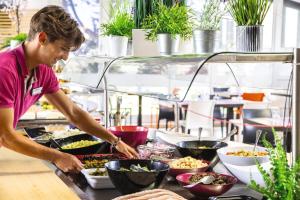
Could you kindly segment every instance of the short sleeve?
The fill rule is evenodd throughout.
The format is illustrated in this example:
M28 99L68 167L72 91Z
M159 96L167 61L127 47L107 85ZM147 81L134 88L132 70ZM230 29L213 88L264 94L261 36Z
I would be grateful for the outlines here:
M59 83L57 78L52 68L48 68L47 71L47 87L45 87L44 94L48 94L56 92L59 90Z
M2 108L13 107L14 105L16 94L16 90L14 86L15 84L15 78L11 72L5 69L1 69L0 67L0 108Z

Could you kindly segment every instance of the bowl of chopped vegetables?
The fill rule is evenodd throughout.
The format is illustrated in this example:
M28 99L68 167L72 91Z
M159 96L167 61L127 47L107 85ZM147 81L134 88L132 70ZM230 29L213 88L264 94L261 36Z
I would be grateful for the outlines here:
M91 168L87 169L84 169L81 171L85 177L89 185L93 188L97 189L110 188L114 188L114 186L111 181L105 168Z
M123 194L128 194L145 190L147 190L159 187L169 170L169 165L160 161L146 160L140 160L136 159L134 160L117 160L111 161L105 164L105 168L106 168L109 176L115 186L117 190Z
M204 160L196 159L189 156L187 156L187 157L175 159L168 163L170 167L169 174L170 175L174 177L175 177L180 174L186 173L197 172L203 172L207 170L209 166L209 162Z
M220 159L223 163L227 163L232 165L243 166L247 166L256 165L256 162L260 163L264 163L269 161L269 154L265 148L263 147L256 147L254 151L253 146L236 146L234 147L225 147L217 150L217 153Z
M205 197L214 196L218 196L223 194L233 187L232 186L238 181L235 177L227 175L215 173L213 172L200 172L196 173L189 173L181 174L176 177L176 179L180 185L187 189L192 193L197 196ZM199 182L202 178L202 181L206 175L207 176L213 177L211 181L209 183L205 183Z
M110 144L106 142L104 142L97 138L91 135L87 134L79 134L81 135L76 135L68 137L62 139L58 139L54 140L59 144L61 148L57 150L59 150L63 152L75 155L81 155L97 153L109 153L110 151ZM55 148L56 148L56 144L51 144L50 147Z
M220 148L227 146L228 144L224 142L205 140L195 140L193 141L183 141L176 143L176 147L182 156L187 157L185 156L190 156L197 159L203 159L209 161L212 167L216 165L219 160L217 154L217 150Z

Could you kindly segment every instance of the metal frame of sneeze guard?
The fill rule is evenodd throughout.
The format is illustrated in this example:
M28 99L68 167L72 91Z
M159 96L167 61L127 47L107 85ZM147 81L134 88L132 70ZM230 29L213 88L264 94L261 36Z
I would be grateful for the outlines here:
M178 102L183 102L196 76L199 71L207 62L216 63L228 63L245 62L249 63L256 62L278 62L293 63L293 102L292 106L293 112L292 143L293 163L300 154L300 104L298 103L300 99L300 49L295 49L293 53L286 52L282 53L250 53L228 52L222 52L210 55L207 58L203 60L189 85L184 98L179 101L175 101L175 120L177 131L179 126L178 114L179 110ZM123 57L119 57L114 60L108 65L101 78L99 84L103 78L105 82L105 74L107 70L114 62L122 58ZM108 110L107 108L106 113L107 117ZM108 85L105 83L105 87Z
M265 52L261 53L227 52L221 52L210 55L184 55L172 56L150 57L119 57L112 59L105 63L105 66L102 75L100 75L98 84L97 89L99 88L101 81L103 81L104 92L105 96L105 122L106 128L108 125L108 100L109 96L108 91L119 92L130 94L134 94L142 96L152 97L148 95L136 93L131 93L124 91L115 91L107 87L110 83L108 78L107 80L108 69L112 66L117 62L123 62L126 64L135 62L135 59L142 63L147 62L152 64L156 64L158 63L162 66L168 64L168 62L173 64L173 61L180 63L183 62L188 62L199 63L197 70L193 73L191 77L193 77L191 81L187 81L188 85L183 98L178 100L172 99L164 99L153 97L161 100L167 100L165 101L175 102L176 112L178 112L178 102L184 101L200 69L207 63L259 63L274 62L293 63L293 101L292 105L293 113L292 120L293 118L292 137L292 144L293 160L294 162L299 155L300 157L300 106L299 102L300 98L300 49L295 49L294 52L289 52L277 53L271 52L269 53ZM178 117L175 118L177 129L178 127ZM174 115L178 116L178 114Z

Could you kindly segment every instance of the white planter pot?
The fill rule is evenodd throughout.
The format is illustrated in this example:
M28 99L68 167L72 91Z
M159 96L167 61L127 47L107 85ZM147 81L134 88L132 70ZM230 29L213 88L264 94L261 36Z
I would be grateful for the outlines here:
M19 40L10 40L10 49L12 49L16 47L20 42Z
M175 36L175 38L172 38L170 34L158 34L158 45L160 53L160 55L170 55L177 54L179 49L180 36L178 35Z
M128 37L122 36L116 36L112 35L110 36L109 37L109 56L114 57L126 56L127 53Z
M160 55L158 50L156 42L151 41L146 39L146 33L145 29L133 29L132 32L132 40L133 56L158 56Z

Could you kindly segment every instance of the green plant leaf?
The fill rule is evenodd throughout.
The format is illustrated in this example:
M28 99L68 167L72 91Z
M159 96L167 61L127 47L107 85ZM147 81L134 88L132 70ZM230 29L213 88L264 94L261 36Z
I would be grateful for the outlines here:
M121 36L125 36L131 38L132 36L132 30L134 27L134 23L133 19L131 15L125 12L120 12L115 15L115 16L110 22L105 24L101 24L101 27L103 32L102 34L107 36L112 35Z
M239 27L240 26L245 26L262 25L263 21L264 20L272 2L272 0L229 0L228 7L229 5L229 11L231 15Z
M265 137L263 139L263 144L268 149L270 161L272 166L269 173L262 168L261 164L257 162L257 166L260 173L261 173L266 186L262 187L255 182L255 180L251 180L250 187L255 190L261 193L266 197L271 200L282 200L280 199L289 200L293 200L299 197L300 191L300 159L293 166L289 166L285 151L281 143L281 140L275 132L274 128L273 131L276 146L274 147L267 141Z
M179 3L169 7L159 2L156 12L151 15L147 16L144 20L142 26L144 29L148 29L146 36L147 39L154 41L157 39L157 34L162 33L167 33L171 34L171 37L175 37L178 34L184 39L190 38L192 34L193 24L191 14L190 16L191 10L184 5L180 6Z

